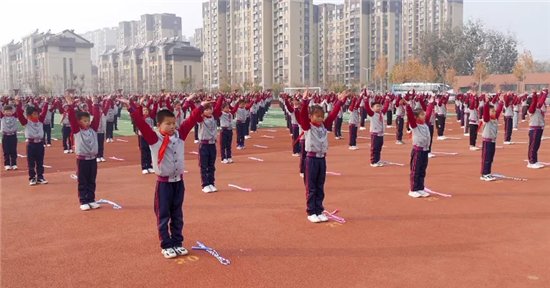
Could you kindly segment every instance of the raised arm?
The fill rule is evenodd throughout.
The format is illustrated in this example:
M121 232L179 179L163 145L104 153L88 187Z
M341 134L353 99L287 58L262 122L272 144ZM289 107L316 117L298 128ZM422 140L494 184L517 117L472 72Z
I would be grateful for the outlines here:
M19 120L21 124L21 125L25 126L26 125L28 121L25 117L21 102L18 102L16 106L16 113Z
M130 115L136 126L141 133L146 142L150 145L152 145L158 142L158 137L156 133L154 131L145 121L142 114L139 109L134 108L136 107L129 106L128 110L130 113ZM122 102L128 104L130 103L125 100L123 100L126 102Z
M42 122L44 122L46 116L48 111L48 102L45 102L45 103L42 109L41 113L39 117L39 121Z
M503 110L504 103L501 100L498 104L498 106L496 110L496 119L499 119L499 117L501 114Z
M528 110L530 114L531 114L535 113L537 106L538 102L538 98L536 94L537 93L533 93L532 100Z
M305 99L304 98L302 105L302 109L300 109L300 119L299 123L303 130L306 131L310 129L309 111L308 106L309 108L309 100Z
M426 111L426 115L425 120L426 118L426 122L430 121L432 115L434 111L435 105L433 102L429 104Z
M389 108L390 102L391 102L390 99L387 98L385 101L382 111L382 114L386 114Z
M367 98L363 101L365 101L365 105L364 106L366 110L368 116L369 115L371 118L374 114L374 111L372 109L368 100L370 98Z
M179 131L178 129L180 139L185 140L188 134L193 127L200 121L202 121L202 114L204 110L204 106L200 105L193 110L191 114L180 126Z
M332 125L332 124L338 115L339 112L343 103L343 101L336 101L332 111L331 112L327 117L324 122L324 126L327 127L331 127Z
M413 129L417 127L417 124L416 119L414 116L414 114L412 109L410 105L406 105L407 118L408 120L409 126Z
M220 118L222 114L222 106L224 101L224 97L221 95L219 95L213 110L213 116L216 118Z
M483 121L486 123L490 121L491 120L490 117L490 106L488 103L484 105L483 110Z
M91 127L96 133L99 127L100 121L101 116L100 105L99 103L93 103L93 106L91 106L92 110L91 110L93 117L93 119L91 123Z

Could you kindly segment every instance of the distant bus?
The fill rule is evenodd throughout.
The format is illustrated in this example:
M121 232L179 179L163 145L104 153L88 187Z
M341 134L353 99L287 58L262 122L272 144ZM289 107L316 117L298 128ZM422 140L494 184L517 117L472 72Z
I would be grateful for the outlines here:
M415 90L418 93L437 94L441 93L445 93L454 94L452 87L446 84L440 83L404 83L400 84L393 84L390 91L394 94L405 94L409 91Z

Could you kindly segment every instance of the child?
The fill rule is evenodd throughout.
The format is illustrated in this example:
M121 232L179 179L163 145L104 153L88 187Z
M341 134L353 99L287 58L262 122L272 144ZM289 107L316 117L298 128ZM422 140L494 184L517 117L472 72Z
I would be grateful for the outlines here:
M220 146L222 162L224 164L229 164L233 163L231 147L232 141L232 125L233 117L239 107L235 104L235 108L231 109L230 103L223 103L222 108L222 113L220 117L221 134L220 137Z
M512 135L514 111L514 100L513 96L508 93L504 97L504 122L505 130L504 145L510 145L512 144L511 139Z
M236 122L237 138L237 150L241 150L245 149L246 123L247 111L250 109L251 105L246 105L245 101L241 99L238 103L238 108L236 112L236 118L237 124Z
M470 150L472 151L476 151L480 149L476 146L476 144L477 137L479 122L478 110L479 104L479 99L475 96L472 95L470 98L469 111L468 121L469 123L469 128Z
M96 161L99 162L104 162L106 161L104 157L104 149L105 137L107 121L107 117L106 117L108 109L108 102L104 101L102 106L100 106L101 109L99 114L96 116L94 114L94 120L97 116L99 118L98 127L96 131L97 133L98 151Z
M436 117L437 131L438 135L437 140L443 140L447 139L444 136L445 124L447 113L447 108L446 106L448 101L448 97L444 96L441 96L437 98L436 102L437 104L435 108L436 113Z
M96 178L97 174L97 163L96 159L98 151L98 142L97 131L100 120L99 105L96 98L94 102L93 115L93 120L90 124L90 113L80 111L75 113L73 104L73 100L71 96L66 96L66 100L68 104L67 112L72 131L74 136L77 160L78 194L79 192L80 209L83 211L100 208L100 205L95 202Z
M406 106L408 122L412 132L412 141L413 147L411 152L410 169L410 190L408 194L412 198L428 197L431 195L424 191L425 187L424 182L426 174L426 170L428 165L428 156L431 136L429 128L425 121L432 116L433 110L433 104L430 104L426 111L419 109L413 111L410 105ZM405 101L401 101L401 105L405 105Z
M145 121L135 106L130 105L129 109L131 116L151 149L154 169L158 177L156 185L154 208L157 220L158 235L161 241L161 254L168 259L189 253L182 245L184 239L182 234L183 224L183 214L182 207L185 189L183 180L184 164L184 142L189 132L201 117L203 106L194 109L191 116L182 124L178 130L175 129L175 115L169 110L159 111L157 115L157 131L153 130ZM120 99L121 103L130 104L126 99ZM187 101L191 101L194 96L190 96Z
M470 106L473 100L472 99L471 95L467 94L463 96L463 105L462 103L463 109L463 114L461 122L461 127L464 128L464 136L469 136L469 126Z
M295 112L295 110L300 109L300 103L298 99L294 98L292 101L292 106L291 104L288 100L288 99L285 101L286 107L288 111L290 114L291 123L292 131L291 129L292 135L292 152L293 150L292 156L297 157L301 156L300 155L300 144L298 140L300 134L300 130L299 126Z
M153 170L151 151L147 143L142 135L140 131L138 131L139 149L140 147L141 161L142 175L151 174L155 173L154 168ZM143 119L148 124L150 128L154 128L154 121L153 119L156 115L158 107L158 103L155 103L151 111L146 107L140 106ZM144 104L144 101L141 102Z
M357 139L358 127L360 123L360 119L359 110L362 102L361 98L353 97L349 109L350 114L348 122L349 124L349 150L358 150L357 143Z
M216 106L213 108L211 103L209 102L203 105L203 109L202 118L197 121L199 125L199 165L201 169L202 191L205 193L210 193L218 191L214 184L215 184L215 171L216 151L217 127L216 118L221 117L221 106L223 102L223 97L219 96L216 102Z
M341 140L343 139L341 130L342 128L343 121L343 117L344 109L341 108L338 113L335 122L334 127L334 131L335 139L337 140ZM332 109L334 109L334 105L333 104Z
M495 112L494 106L490 105L488 100L486 101L483 112L483 127L482 136L483 140L482 149L482 160L481 175L480 179L483 181L494 181L497 179L491 175L491 168L495 153L496 147L496 140L498 132L498 119L502 111L503 107L503 103L501 101ZM499 97L497 94L493 100L494 103Z
M323 213L324 209L323 205L324 195L324 184L326 176L326 161L325 157L328 150L328 133L325 127L331 126L341 106L347 95L343 93L339 95L338 99L331 114L325 120L325 114L321 106L315 105L309 109L305 109L309 103L307 91L304 96L300 118L301 118L300 124L304 130L305 144L305 149L307 153L305 174L304 179L306 189L307 219L313 223L325 222L329 220Z
M403 145L403 134L404 124L405 108L403 104L402 106L402 100L401 96L398 96L395 101L396 126L396 144L399 145Z
M27 140L27 158L29 178L29 185L33 186L37 184L47 184L48 182L44 177L44 165L43 167L45 149L43 142L44 134L43 123L47 113L48 103L44 105L40 114L38 113L38 109L33 106L28 106L24 114L19 97L16 97L17 107L16 113L21 125L25 126L25 137Z
M18 128L17 124L17 120L14 116L14 109L12 105L7 105L3 107L3 111L0 111L0 131L2 134L2 144L4 160L4 166L6 171L11 170L17 170L17 132Z
M63 104L65 105L61 106L61 102L58 106L58 109L62 116L61 122L62 126L62 137L64 154L68 154L73 153L72 146L71 128L67 112L68 104Z
M538 150L540 147L543 131L545 126L545 122L546 104L545 102L548 95L548 89L544 89L539 97L534 91L532 98L531 103L528 110L529 116L529 142L528 159L528 163L527 167L533 169L539 169L544 167L543 163L538 162Z
M44 142L47 147L51 147L51 141L52 121L52 114L55 113L55 109L56 111L55 105L50 105L50 107L47 111L46 118L45 116L44 123ZM41 104L45 106L45 102Z
M114 142L113 138L115 115L117 114L118 108L115 107L114 102L112 99L107 99L108 103L107 108L108 108L106 116L106 143L110 143Z
M371 144L371 167L380 167L384 165L380 162L381 156L381 151L383 146L384 140L384 133L385 129L384 120L384 115L387 111L389 106L389 98L386 98L383 109L380 103L374 103L373 108L371 106L368 102L365 103L365 107L367 111L367 115L371 117L370 122Z

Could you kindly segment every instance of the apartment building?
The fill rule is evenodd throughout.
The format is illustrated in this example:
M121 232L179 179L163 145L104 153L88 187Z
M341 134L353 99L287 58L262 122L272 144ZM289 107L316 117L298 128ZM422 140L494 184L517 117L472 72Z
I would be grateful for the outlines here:
M230 83L227 66L228 60L227 43L228 41L226 19L230 4L230 0L210 0L203 3L202 9L203 17L203 37L201 46L204 56L202 60L203 70L203 77L204 87L208 89L218 89L223 84Z
M90 42L94 44L94 46L91 50L91 57L92 65L98 66L99 62L100 56L107 51L116 48L117 45L118 29L117 27L113 27L109 28L105 28L99 29L82 34L81 36L88 40Z
M0 56L0 91L7 94L18 88L23 94L60 94L66 89L75 89L80 92L91 92L92 86L90 51L93 46L91 42L69 30L65 30L55 35L49 32L41 33L37 31L22 38L21 42L7 44L2 48Z

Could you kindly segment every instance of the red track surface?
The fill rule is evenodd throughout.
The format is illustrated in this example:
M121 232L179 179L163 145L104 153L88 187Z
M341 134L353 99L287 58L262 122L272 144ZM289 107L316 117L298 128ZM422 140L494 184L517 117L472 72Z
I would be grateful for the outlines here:
M359 139L359 151L348 151L347 140L330 142L327 171L340 172L341 176L327 176L325 205L327 209L339 209L348 222L342 226L334 223L312 224L306 221L304 187L298 172L297 158L291 157L290 138L286 130L278 128L276 133L262 130L247 141L247 150L234 152L236 164L230 165L217 164L216 181L220 193L206 194L201 192L196 155L186 153L186 188L184 237L188 249L198 240L216 249L233 264L224 267L206 252L192 251L190 256L166 261L160 253L152 204L155 176L140 174L137 140L133 137L123 138L130 142L106 143L106 155L125 159L100 164L96 196L121 203L124 209L114 210L106 205L95 211L81 212L78 208L76 181L70 178L75 168L74 155L64 155L58 141L46 152L46 176L50 185L28 187L25 159L20 159L20 171L1 174L2 250L1 287L206 287L550 287L550 169L532 170L526 168L527 143L497 148L493 172L527 178L528 182L506 181L487 183L479 181L480 152L469 152L467 141L453 119L449 119L447 134L463 140L434 141L434 151L456 152L460 155L432 158L428 167L427 186L433 190L453 195L452 198L431 197L426 199L413 199L407 196L410 143L401 146L395 145L393 136L386 136L382 159L408 165L374 168L368 167L369 140ZM544 141L540 150L540 161L550 162L550 141ZM520 131L514 131L513 141L527 141L526 123L522 123ZM243 192L226 186L230 184L253 188L253 192ZM188 140L186 152L197 150L197 146ZM251 161L248 156L263 158L265 162ZM268 149L254 148L253 144L266 145ZM26 154L22 142L18 153ZM261 135L274 135L275 139L262 138ZM498 143L502 143L502 128Z

